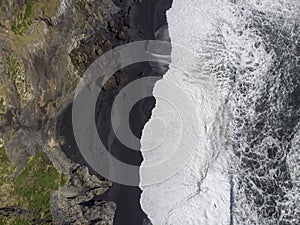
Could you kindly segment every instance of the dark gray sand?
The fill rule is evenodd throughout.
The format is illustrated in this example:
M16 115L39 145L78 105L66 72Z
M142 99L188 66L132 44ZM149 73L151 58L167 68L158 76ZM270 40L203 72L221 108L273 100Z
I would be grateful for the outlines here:
M132 0L114 0L115 4L121 8L119 15L126 13L130 20L130 25L124 29L128 36L127 42L138 40L151 40L155 39L155 32L162 26L167 24L165 12L171 7L172 0L144 0L140 2ZM105 194L100 196L96 196L92 201L86 204L92 204L96 200L105 200L114 201L117 205L114 221L114 225L141 225L146 224L148 220L146 215L141 208L140 201L141 190L137 187L126 186L114 183L112 188ZM103 143L108 145L108 142L110 142L108 150L113 156L125 163L136 165L140 165L143 160L142 156L140 152L131 150L118 141L111 129L111 122L106 118L110 118L111 108L113 101L119 90L109 92L102 92L98 98L96 113L96 121L99 128L99 135ZM59 132L65 138L65 144L61 147L65 154L73 161L87 166L92 174L99 176L86 162L77 148L72 129L72 106L70 106L63 114L58 125ZM155 98L147 98L138 102L131 111L130 116L130 126L134 134L140 138L144 125L149 119L153 108L155 104ZM167 68L159 71L148 63L138 63L123 69L123 71L127 76L129 82L144 76L161 76L165 73ZM120 22L117 16L114 23ZM110 140L113 135L113 141Z

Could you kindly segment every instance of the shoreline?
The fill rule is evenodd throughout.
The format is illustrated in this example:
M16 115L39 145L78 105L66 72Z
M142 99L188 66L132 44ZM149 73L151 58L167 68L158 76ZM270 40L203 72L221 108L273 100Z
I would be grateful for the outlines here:
M122 185L114 183L112 187L102 196L98 196L94 199L101 200L99 199L112 201L117 203L117 208L114 219L114 225L135 225L152 224L142 209L140 202L140 198L142 191L139 187L134 187ZM137 35L129 34L129 38L133 41L155 39L155 32L156 28L154 23L155 19L156 10L163 0L153 1L145 0L129 9L129 15L132 21L132 27L138 31ZM145 124L151 118L151 112L155 105L155 98L147 98L137 103L130 113L130 117L135 119L133 121L129 121L131 125L131 128L134 134L140 138ZM139 152L133 151L123 146L117 139L110 150L110 151L114 156L121 160L131 164L140 165L143 160L142 154ZM136 76L130 77L129 82L139 78L139 74L143 73L143 76L158 76L162 77L166 71L161 71L160 75L156 70L155 72L149 62L145 63L140 63L137 65L133 65L125 68L125 72L130 73L135 72ZM162 24L167 25L166 16L164 21L158 21ZM138 32L143 31L142 35Z

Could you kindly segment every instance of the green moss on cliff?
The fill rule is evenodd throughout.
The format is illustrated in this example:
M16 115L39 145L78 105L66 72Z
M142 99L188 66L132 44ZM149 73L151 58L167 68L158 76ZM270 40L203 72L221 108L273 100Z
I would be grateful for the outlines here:
M18 217L11 220L6 220L8 219L3 216L0 216L0 225L9 225L7 224L12 225L29 225L33 224L29 222L24 219L20 218L18 218Z
M35 1L33 0L26 0L25 5L25 9L22 10L22 9L17 12L17 15L11 27L11 30L17 35L23 35L24 31L32 24L32 18L33 8Z
M8 78L12 83L14 87L15 91L16 94L20 102L21 103L25 103L30 97L30 84L26 76L25 77L25 73L22 62L21 60L17 60L12 54L8 54L6 59L7 61L7 72Z
M14 177L15 168L11 163L6 155L5 151L2 147L0 150L0 190L0 202L3 207L19 206L20 207L28 212L25 216L11 215L8 218L0 214L0 221L8 221L4 224L26 224L25 222L30 224L43 222L45 224L52 220L50 212L50 196L52 191L58 190L60 186L64 185L67 180L65 176L58 173L43 152L39 152L34 156L30 157L26 165L19 174Z
M0 96L0 114L2 114L6 113L6 100L4 96Z
M5 184L10 182L10 178L12 177L13 173L13 172L16 168L16 167L12 165L12 164L7 156L5 151L4 148L0 148L0 187L1 187ZM1 197L1 191L0 193L0 199ZM2 198L0 201L1 202Z
M25 206L30 210L32 210L38 219L51 219L50 210L49 212L50 204L50 195L53 190L58 190L61 184L65 184L65 177L59 174L55 169L49 162L45 156L40 152L35 156L30 158L27 164L20 174L14 179L14 185L15 189L13 193L16 196L20 196L19 200L19 204Z
M7 72L9 78L13 80L17 78L22 72L20 60L19 62L12 54L8 54L6 58L7 64L8 65Z
M25 0L25 4L20 5L18 9L14 12L14 19L11 23L11 31L16 35L21 36L25 36L26 32L31 25L39 19L36 19L40 17L44 18L48 18L48 19L56 13L58 8L60 4L60 0ZM48 21L51 22L51 19Z

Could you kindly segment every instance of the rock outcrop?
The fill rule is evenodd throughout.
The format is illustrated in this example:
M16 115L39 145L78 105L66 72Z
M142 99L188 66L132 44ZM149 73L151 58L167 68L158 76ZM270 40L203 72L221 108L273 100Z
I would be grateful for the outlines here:
M62 221L66 224L91 224L108 225L113 224L113 218L116 207L114 203L110 202L102 201L97 201L93 200L93 196L103 194L111 185L111 183L107 181L100 181L97 177L89 175L87 168L78 166L76 166L71 172L70 179L64 187L62 187L60 191L53 193L52 198L52 214L54 218L54 223L60 224Z
M90 0L74 1L70 0L38 1L5 0L1 2L0 15L0 84L0 139L11 161L21 170L25 164L29 156L34 154L39 150L43 150L59 172L67 175L69 179L66 185L52 194L51 210L55 224L89 224L89 220L96 224L112 224L115 208L115 204L111 202L99 201L89 204L94 195L102 194L110 187L111 183L90 175L87 169L70 161L59 148L61 141L56 134L56 123L59 116L62 112L72 101L74 90L83 71L87 67L81 67L81 63L87 66L98 56L112 48L109 38L105 38L102 33L107 28L107 22L119 9L109 0ZM87 55L82 51L74 50L93 37L98 38L99 44L92 47ZM18 214L18 208L13 208Z

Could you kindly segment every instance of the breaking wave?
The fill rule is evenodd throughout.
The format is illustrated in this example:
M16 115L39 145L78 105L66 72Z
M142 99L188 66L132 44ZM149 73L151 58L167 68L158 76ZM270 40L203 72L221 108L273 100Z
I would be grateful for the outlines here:
M159 184L148 186L141 185L143 192L141 200L142 207L154 224L196 224L215 225L226 224L275 224L286 225L299 224L300 202L300 165L299 161L300 141L300 15L300 2L296 0L193 0L187 2L182 0L173 0L173 5L167 14L170 35L172 43L181 45L193 52L198 60L193 62L180 52L172 51L172 62L169 70L163 78L175 83L193 99L200 124L198 128L201 134L195 157L176 175ZM165 118L166 111L170 110L168 105L158 98L151 118ZM171 115L165 125L168 137L178 138L177 128L172 121L174 114L168 113ZM156 155L143 152L144 160L142 167L152 160L159 160ZM143 137L149 132L155 133L155 126L144 130ZM167 147L163 144L158 147L158 151L164 151ZM176 69L185 67L186 74ZM155 88L154 95L162 90ZM151 124L151 119L145 128Z

